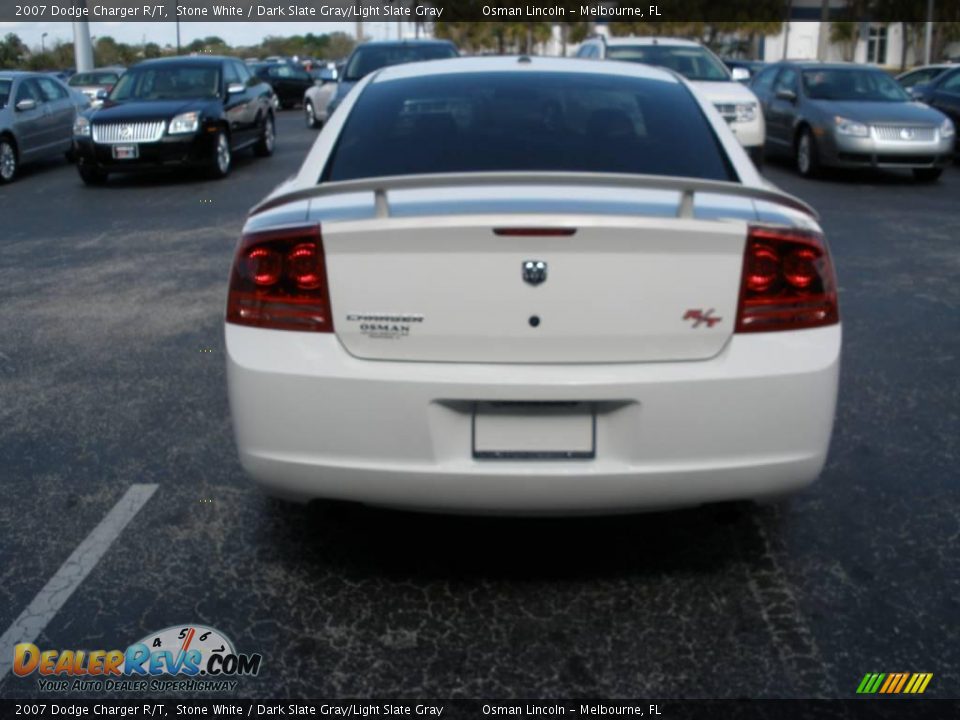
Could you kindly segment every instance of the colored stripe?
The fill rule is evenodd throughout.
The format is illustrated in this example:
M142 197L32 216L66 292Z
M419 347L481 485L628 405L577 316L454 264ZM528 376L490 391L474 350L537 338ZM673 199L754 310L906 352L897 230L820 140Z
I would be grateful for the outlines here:
M900 693L907 680L909 673L901 673L900 679L896 687L893 691L895 693Z
M862 680L856 691L856 693L860 694L865 693L866 689L871 677L871 673L867 673Z
M915 685L917 685L917 682L919 675L915 673L911 677L909 681L904 689L904 693L912 693Z
M927 686L931 680L933 675L932 673L927 673L924 680L923 680L922 684L917 692L922 694L926 691Z
M886 673L878 673L876 680L872 684L870 689L868 692L871 694L875 694L886 676Z
M886 682L882 686L879 692L882 694L887 694L890 687L898 678L897 674L890 674L887 678Z

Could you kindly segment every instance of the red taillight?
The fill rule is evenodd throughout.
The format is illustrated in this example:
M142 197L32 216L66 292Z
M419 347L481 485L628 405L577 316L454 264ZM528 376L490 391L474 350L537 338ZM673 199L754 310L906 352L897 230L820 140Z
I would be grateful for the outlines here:
M839 323L839 316L835 277L827 246L819 233L794 229L751 227L747 238L736 327L736 332L758 332L809 328Z
M240 240L232 268L226 318L229 323L276 329L322 332L333 332L333 327L322 243L319 226L304 227L245 234Z

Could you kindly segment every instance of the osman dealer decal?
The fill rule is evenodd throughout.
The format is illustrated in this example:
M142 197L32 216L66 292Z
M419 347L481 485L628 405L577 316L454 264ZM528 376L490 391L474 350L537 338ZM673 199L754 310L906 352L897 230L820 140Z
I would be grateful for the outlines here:
M22 678L38 674L38 689L45 691L205 691L233 691L238 684L237 677L258 675L262 655L237 653L232 642L218 630L200 625L179 625L150 634L122 650L85 649L43 650L31 643L17 644L14 648L13 673Z

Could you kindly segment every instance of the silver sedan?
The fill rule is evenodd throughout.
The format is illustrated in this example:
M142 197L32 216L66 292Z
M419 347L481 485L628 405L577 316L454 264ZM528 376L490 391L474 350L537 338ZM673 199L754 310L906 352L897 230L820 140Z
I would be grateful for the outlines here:
M58 154L69 156L72 148L73 125L77 112L77 104L67 87L57 80L45 74L2 70L0 74L0 183L12 182L21 164L27 162Z

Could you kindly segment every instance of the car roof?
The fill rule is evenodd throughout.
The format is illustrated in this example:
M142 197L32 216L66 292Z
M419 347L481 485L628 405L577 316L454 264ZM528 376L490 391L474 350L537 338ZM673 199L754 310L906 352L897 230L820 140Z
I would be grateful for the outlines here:
M225 61L232 60L240 61L236 58L223 56L205 55L189 55L164 58L156 58L142 61L137 63L135 67L152 67L160 65L174 65L178 64L189 65L217 65Z
M0 77L9 78L41 76L46 76L47 73L29 71L11 70L0 70Z
M657 36L632 36L628 37L605 38L604 43L611 46L630 45L659 45L672 46L695 47L702 47L701 43L687 39Z
M612 75L650 79L671 83L680 83L675 74L659 67L635 63L599 63L593 60L532 56L479 56L432 60L388 66L376 71L373 83L416 77L472 73L498 73L543 72Z
M425 39L384 40L375 40L367 41L357 45L355 49L374 46L375 47L400 47L414 45L447 45L454 46L454 42L443 39L423 38Z
M775 64L788 65L802 69L843 70L868 70L881 72L885 72L877 67L860 63L846 62L822 62L814 60L794 60L788 59Z

